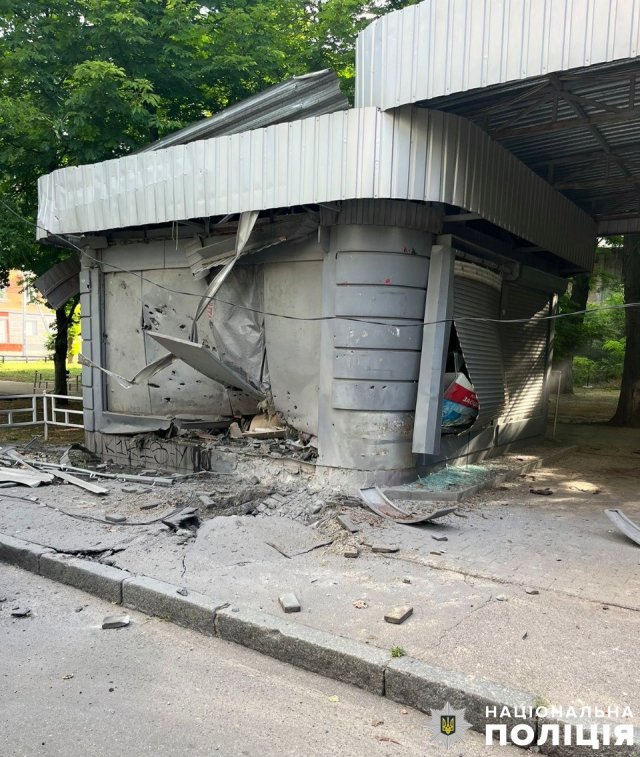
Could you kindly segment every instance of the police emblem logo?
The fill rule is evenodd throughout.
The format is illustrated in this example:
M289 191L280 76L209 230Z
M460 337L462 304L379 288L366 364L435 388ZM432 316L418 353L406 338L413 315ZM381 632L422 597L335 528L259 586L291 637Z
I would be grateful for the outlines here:
M456 715L441 715L440 720L440 727L441 733L446 736L450 736L454 734L456 730Z
M465 710L454 710L447 701L442 711L432 710L430 721L425 727L430 731L433 741L444 745L448 748L463 739L467 731L471 728L471 724L466 721L465 716Z

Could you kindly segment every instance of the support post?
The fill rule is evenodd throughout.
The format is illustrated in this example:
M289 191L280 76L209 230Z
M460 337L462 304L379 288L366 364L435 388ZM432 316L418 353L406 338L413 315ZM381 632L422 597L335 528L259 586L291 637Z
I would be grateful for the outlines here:
M414 454L436 455L440 451L443 377L445 371L453 308L453 289L455 253L449 244L438 243L432 247L426 298L421 357L415 414L412 450Z

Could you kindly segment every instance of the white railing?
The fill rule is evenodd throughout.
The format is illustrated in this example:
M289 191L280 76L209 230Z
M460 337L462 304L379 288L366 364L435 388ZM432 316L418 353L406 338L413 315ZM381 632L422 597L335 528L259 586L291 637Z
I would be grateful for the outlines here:
M83 415L83 410L71 409L67 406L59 407L57 405L56 400L64 400L67 402L82 402L81 398L43 393L41 396L43 400L44 430L44 436L46 441L48 438L48 425L62 426L83 429L82 419ZM70 416L80 416L80 423L74 423L70 421ZM61 414L63 420L59 420Z
M12 406L0 410L0 428L39 425L44 425L44 438L48 440L49 426L60 426L83 429L83 408L77 409L68 406L69 403L82 403L82 398L71 396L49 394L45 392L41 394L25 395L0 395L0 403L9 402L20 402L21 406ZM20 417L26 417L26 420L16 420ZM60 406L61 399L65 401L64 405Z
M42 398L38 395L10 395L6 396L0 395L0 402L7 400L15 401L20 400L24 400L25 407L12 407L4 409L0 409L0 428L6 426L27 426L36 425L42 423L42 419L38 419L38 400ZM30 413L30 420L17 421L14 417L20 415L29 417Z

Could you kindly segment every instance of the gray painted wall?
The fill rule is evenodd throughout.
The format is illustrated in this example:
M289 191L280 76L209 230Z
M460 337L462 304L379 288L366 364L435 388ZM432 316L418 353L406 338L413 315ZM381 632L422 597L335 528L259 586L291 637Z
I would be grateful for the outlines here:
M206 281L194 279L182 251L175 249L175 242L153 242L145 245L127 245L111 248L104 252L104 261L121 267L141 267L132 273L112 272L104 274L103 300L104 304L104 334L103 338L104 364L109 370L129 378L149 363L165 354L165 350L146 334L148 330L188 339L198 301L206 289ZM124 388L112 377L106 377L105 409L113 412L157 415L228 415L232 412L255 412L255 404L236 391L230 391L181 362L177 361L151 379L148 384ZM213 342L211 327L205 314L199 321L200 340ZM224 287L219 296L225 297Z
M275 409L295 428L314 436L318 434L318 407L321 331L321 321L293 320L297 318L319 318L322 313L322 250L315 238L293 245L286 253L289 262L272 262L264 264L264 299L266 311L292 317L290 319L265 315L265 332L269 374Z

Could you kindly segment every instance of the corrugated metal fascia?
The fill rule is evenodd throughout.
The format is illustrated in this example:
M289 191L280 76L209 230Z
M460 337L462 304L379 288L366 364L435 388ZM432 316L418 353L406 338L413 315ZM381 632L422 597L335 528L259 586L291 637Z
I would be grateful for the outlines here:
M53 266L33 282L35 286L52 308L57 309L63 306L70 298L79 293L80 282L79 278L81 265L79 256L74 254L67 259Z
M338 78L334 71L328 69L296 77L274 86L223 110L211 117L190 125L181 130L167 136L138 151L140 153L159 150L173 145L184 144L197 140L236 133L296 119L320 115L349 108L347 97L340 90Z
M385 114L373 108L349 110L116 159L93 165L60 169L39 180L39 225L53 234L83 233L172 222L196 218L349 199L390 199L445 203L468 210L588 271L592 265L595 246L595 225L592 219L469 121L452 114L408 106Z
M427 0L419 4L396 11L379 18L360 33L357 45L356 107L375 105L383 109L512 81L521 80L637 56L640 37L640 6L631 0L506 0L491 2L476 0Z

